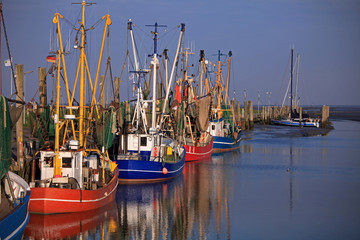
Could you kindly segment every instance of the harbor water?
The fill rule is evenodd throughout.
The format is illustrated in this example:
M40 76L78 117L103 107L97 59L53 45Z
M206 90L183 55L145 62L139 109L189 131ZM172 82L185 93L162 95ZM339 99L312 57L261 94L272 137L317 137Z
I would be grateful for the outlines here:
M240 151L216 155L204 161L186 163L182 176L164 183L122 185L118 186L116 202L95 211L82 213L51 215L30 215L30 220L25 232L25 239L186 239L360 239L360 121L353 121L337 119L332 122L334 129L328 132L270 125L257 125L253 131L244 132Z

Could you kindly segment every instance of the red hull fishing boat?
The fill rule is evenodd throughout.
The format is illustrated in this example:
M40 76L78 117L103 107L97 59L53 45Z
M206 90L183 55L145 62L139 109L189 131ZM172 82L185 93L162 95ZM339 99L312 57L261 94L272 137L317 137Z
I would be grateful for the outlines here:
M42 145L39 158L40 178L30 183L32 193L28 210L32 213L46 214L80 212L99 208L113 201L116 195L118 171L115 164L110 159L107 151L109 147L107 143L112 136L105 129L109 129L104 121L104 112L99 113L95 99L96 89L103 49L107 28L112 23L108 14L101 18L105 21L104 34L95 83L92 83L85 53L85 31L89 31L85 27L85 8L88 4L82 1L82 19L79 27L70 26L82 34L80 40L76 37L74 50L80 51L78 73L74 82L74 89L72 94L68 86L69 80L67 76L64 49L61 35L60 20L64 17L56 12L53 22L56 26L56 30L58 37L59 47L57 51L56 60L52 67L56 72L56 103L52 117L55 125L55 137L54 144L50 141ZM85 106L85 80L91 85L91 93L89 94L92 98L91 106ZM78 81L80 90L78 107L73 105L76 86ZM66 94L61 92L60 81L61 76L64 76ZM60 94L67 96L68 102L60 104ZM94 129L104 131L99 138L98 132L93 133Z
M209 137L211 140L206 143L199 143L196 145L184 145L186 151L185 160L186 161L193 161L205 159L210 158L213 150L213 143L214 139L210 134Z
M87 211L99 208L111 202L115 199L118 182L117 179L118 170L116 169L114 176L111 180L106 186L96 190L68 189L57 188L43 187L39 187L31 188L32 192L30 204L30 212L35 213L51 214L58 213L69 213Z
M208 130L209 122L209 118L211 110L211 98L210 94L203 95L201 89L199 95L194 86L194 79L193 75L189 76L188 73L188 56L195 53L190 52L190 48L185 48L182 53L183 57L183 74L179 74L184 77L179 77L176 83L175 92L175 98L172 104L172 111L170 119L168 120L169 124L167 125L172 125L171 133L173 134L175 138L183 142L183 144L186 150L185 161L193 161L205 159L210 157L212 152L214 139L210 134ZM200 78L202 85L202 72Z

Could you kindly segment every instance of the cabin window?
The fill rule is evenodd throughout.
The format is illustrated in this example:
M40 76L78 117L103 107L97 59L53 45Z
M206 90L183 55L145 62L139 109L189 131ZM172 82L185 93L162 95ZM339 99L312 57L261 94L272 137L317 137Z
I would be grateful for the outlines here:
M53 157L45 157L43 163L44 167L53 167Z
M147 146L147 137L141 137L140 141L141 141L140 145L143 146Z
M215 125L212 125L212 130L215 130Z
M63 157L62 160L62 168L71 168L72 166L71 167L72 159L73 158L67 158Z

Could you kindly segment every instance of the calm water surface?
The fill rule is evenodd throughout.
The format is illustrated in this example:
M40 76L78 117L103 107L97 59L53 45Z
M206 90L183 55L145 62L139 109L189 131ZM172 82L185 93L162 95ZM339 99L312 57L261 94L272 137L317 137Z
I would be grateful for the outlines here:
M335 129L326 135L309 136L308 132L304 132L296 128L286 128L275 126L257 126L253 132L245 133L240 151L218 155L204 161L187 163L182 176L166 183L139 185L119 185L116 202L99 210L84 213L43 216L39 215L30 215L30 221L25 232L25 238L30 239L52 238L81 239L360 239L360 122L352 121L333 121Z

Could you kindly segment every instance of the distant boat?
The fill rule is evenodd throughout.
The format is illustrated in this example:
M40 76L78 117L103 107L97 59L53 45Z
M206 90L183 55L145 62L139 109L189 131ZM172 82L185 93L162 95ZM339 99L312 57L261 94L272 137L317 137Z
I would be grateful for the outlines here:
M132 30L133 24L129 19L128 27L133 45L133 51L135 63L135 72L137 83L137 97L135 109L132 122L128 131L123 135L123 139L121 147L122 151L113 156L119 170L118 178L120 182L125 182L134 183L143 182L147 183L167 180L179 176L182 172L185 162L185 157L186 153L185 149L181 143L165 135L161 127L156 124L157 119L156 108L156 91L158 56L157 51L158 27L162 26L155 22L154 38L154 52L151 56L152 58L153 88L152 92L153 96L153 100L144 100L143 92L140 81L140 74L145 72L141 70L137 61L137 57ZM149 124L145 113L149 102L152 104L152 116L151 125ZM179 41L180 42L186 26L182 23ZM169 89L166 90L168 95Z
M300 118L300 114L296 111L297 101L297 97L294 99L293 92L293 74L294 70L293 63L293 55L294 49L291 49L291 53L290 60L291 58L290 77L290 81L289 83L291 87L290 88L290 112L288 113L288 117L283 119L270 119L273 124L286 126L309 127L314 127L318 128L320 126L320 122L319 119L316 119L310 118L308 114L302 114L301 119ZM287 95L287 91L285 94L284 101ZM296 90L296 96L297 96L297 88ZM295 100L295 104L294 105L294 100Z
M75 48L80 51L79 69L81 70L80 79L80 97L79 106L73 106L70 97L68 83L66 87L67 96L69 100L65 107L60 102L60 80L61 76L67 77L66 67L61 36L60 19L63 16L56 12L53 22L57 25L57 30L59 38L60 48L56 57L57 87L55 111L53 117L55 124L55 145L48 142L41 146L39 165L40 165L40 178L30 183L32 194L30 198L29 211L33 213L46 214L80 212L87 211L99 208L109 203L115 199L118 182L117 177L118 172L115 164L110 161L104 144L101 151L97 148L99 147L91 142L96 140L88 133L92 130L95 119L93 112L95 108L94 103L88 108L84 103L84 94L82 87L86 79L91 80L90 76L86 74L87 62L85 52L85 9L87 5L84 0L82 3L82 18L80 30L81 34L81 46ZM109 15L105 15L106 20L104 33L111 22ZM91 96L95 96L96 92L96 86L92 91ZM85 109L87 109L87 117L85 118ZM76 78L74 88L75 90L77 79ZM74 112L78 113L76 117ZM75 125L78 127L75 131ZM62 132L64 136L60 137Z

